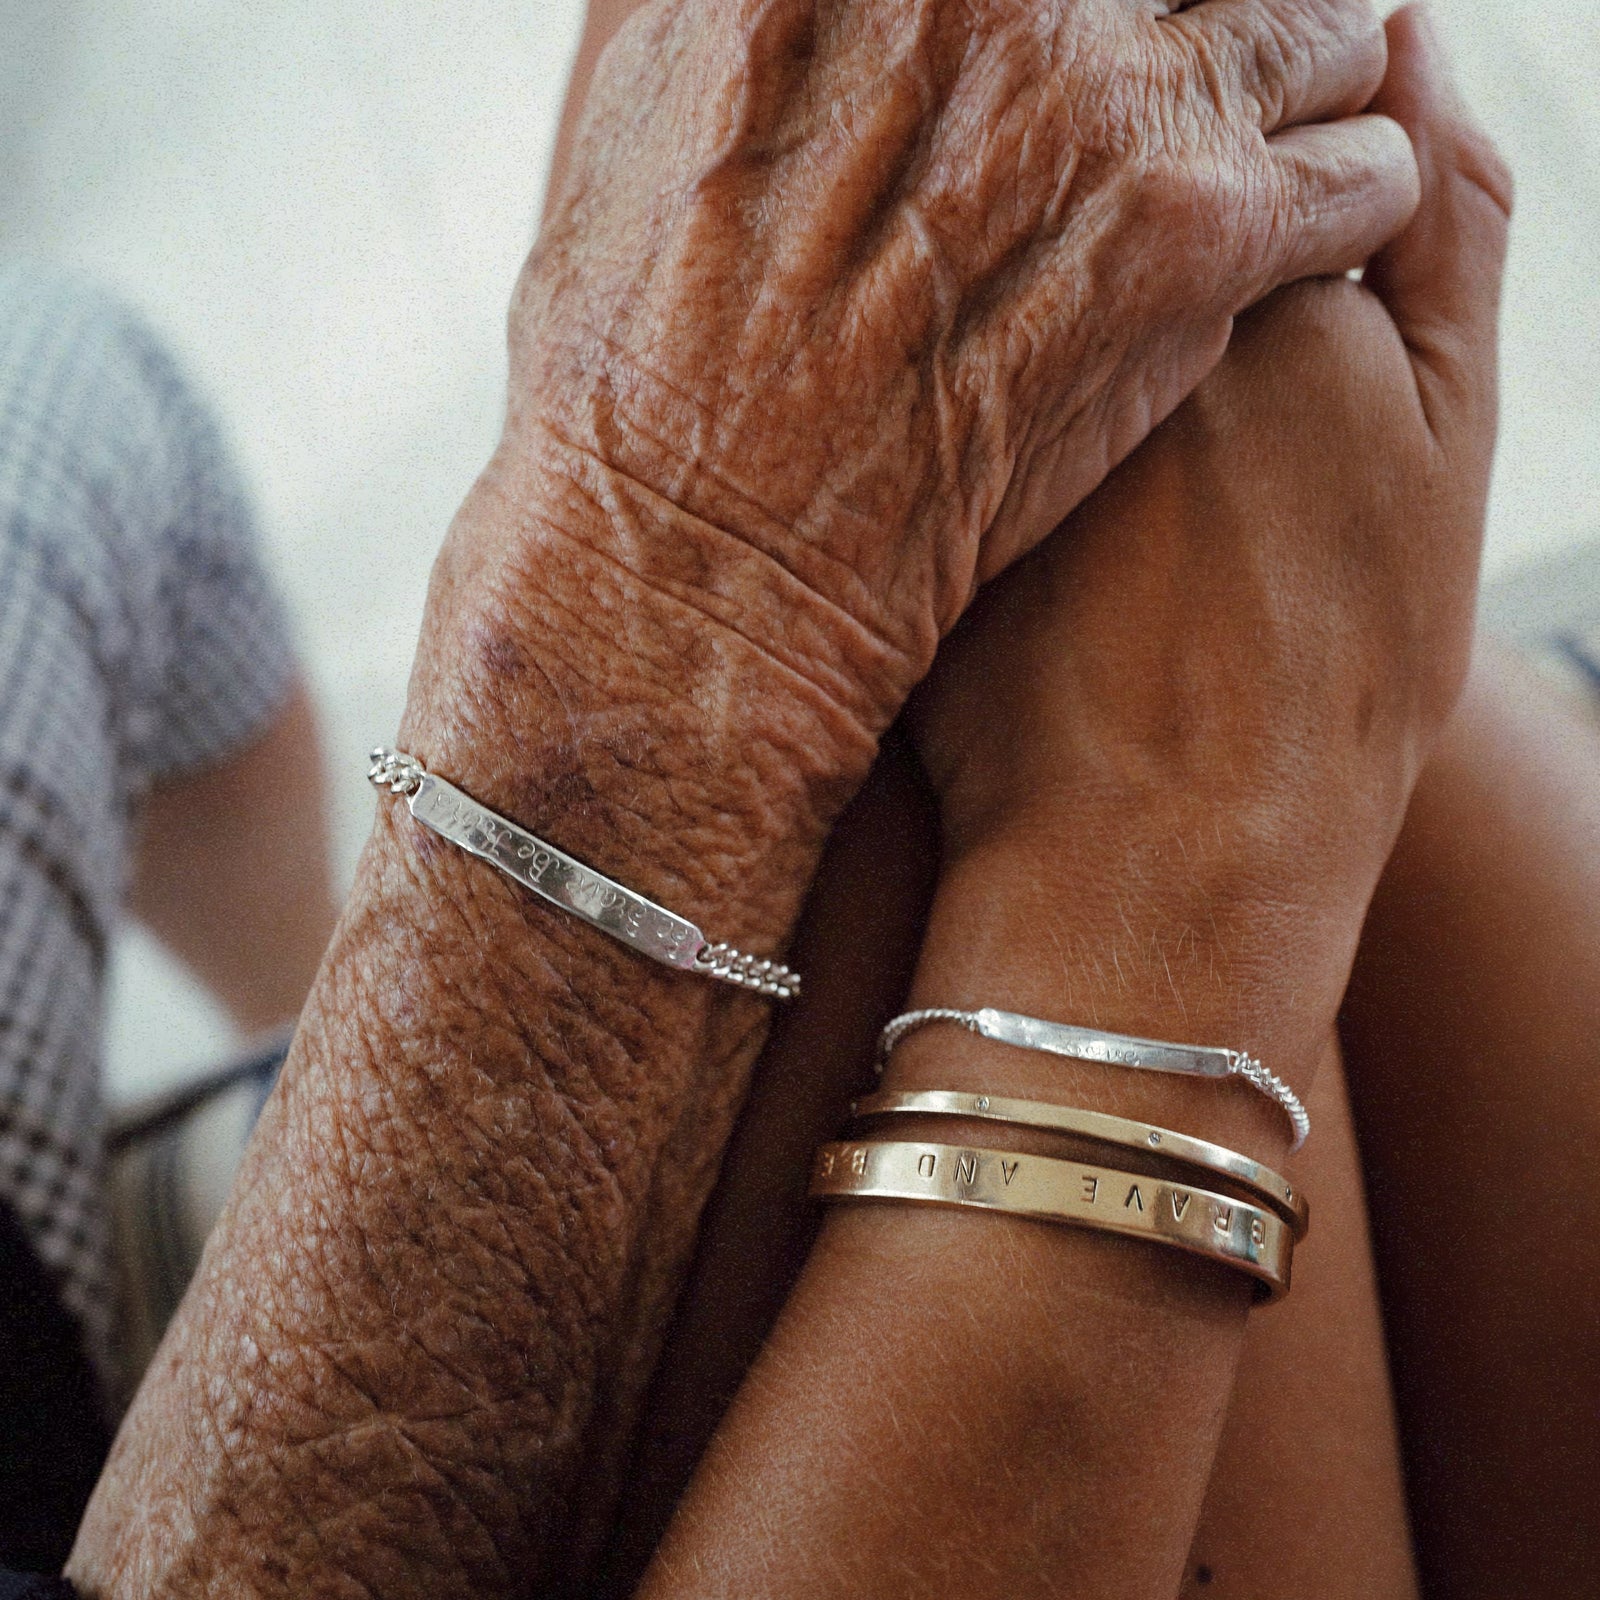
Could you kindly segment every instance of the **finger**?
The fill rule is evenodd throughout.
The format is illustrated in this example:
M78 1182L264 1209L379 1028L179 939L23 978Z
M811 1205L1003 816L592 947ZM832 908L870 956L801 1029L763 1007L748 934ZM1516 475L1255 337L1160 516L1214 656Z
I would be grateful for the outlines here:
M1167 19L1162 25L1184 36L1222 102L1249 105L1267 134L1285 126L1352 115L1365 109L1385 76L1386 43L1383 25L1367 0L1210 0Z
M1390 19L1390 69L1377 103L1409 133L1419 164L1422 199L1410 224L1371 262L1364 280L1390 313L1412 357L1423 408L1436 435L1442 438L1453 428L1494 426L1497 322L1512 197L1512 180L1504 161L1468 113L1453 84L1442 44L1424 7L1411 6Z
M1274 223L1264 236L1254 289L1236 310L1280 286L1307 277L1340 274L1361 266L1405 227L1416 209L1420 189L1416 160L1404 129L1388 116L1365 115L1331 123L1289 129L1267 142L1270 182L1275 186Z

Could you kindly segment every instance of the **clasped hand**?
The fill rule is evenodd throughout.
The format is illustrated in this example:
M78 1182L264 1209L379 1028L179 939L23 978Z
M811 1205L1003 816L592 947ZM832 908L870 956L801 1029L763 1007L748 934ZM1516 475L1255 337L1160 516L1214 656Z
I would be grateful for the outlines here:
M1362 114L1383 75L1383 33L1362 0L1215 0L1176 14L1131 0L990 0L986 5L692 1L641 10L603 58L574 158L519 287L512 318L513 406L500 464L523 498L538 479L574 480L622 515L589 536L655 583L719 597L718 616L747 629L881 730L979 584L1035 544L1195 385L1223 352L1233 316L1281 283L1358 266L1406 220L1417 198L1411 147L1392 119ZM799 581L775 592L758 571L725 588L732 539Z

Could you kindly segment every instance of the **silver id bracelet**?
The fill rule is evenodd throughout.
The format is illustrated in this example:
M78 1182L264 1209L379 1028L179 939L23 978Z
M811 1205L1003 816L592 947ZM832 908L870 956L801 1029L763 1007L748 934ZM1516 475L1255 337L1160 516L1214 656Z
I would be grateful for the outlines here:
M1237 1075L1279 1104L1294 1125L1294 1151L1302 1146L1311 1129L1308 1114L1295 1092L1254 1058L1235 1050L1149 1040L1044 1020L991 1008L969 1011L946 1008L929 1008L896 1015L881 1031L878 1044L878 1070L880 1075L894 1046L908 1033L933 1022L952 1022L986 1038L1019 1047L1076 1059L1145 1070L1220 1078Z
M665 965L711 977L777 999L795 999L802 985L799 974L784 964L747 955L726 944L711 942L691 923L608 878L479 803L405 753L378 747L371 752L368 779L377 787L405 797L413 817L433 831L495 867L536 894Z

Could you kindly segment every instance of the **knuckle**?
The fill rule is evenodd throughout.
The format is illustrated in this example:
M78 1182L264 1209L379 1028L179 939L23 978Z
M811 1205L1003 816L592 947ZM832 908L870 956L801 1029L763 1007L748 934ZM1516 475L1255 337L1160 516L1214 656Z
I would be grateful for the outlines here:
M1155 38L1156 47L1148 51L1115 52L1097 64L1093 92L1079 96L1076 111L1079 134L1088 148L1144 156L1164 143L1174 107L1189 96L1188 67L1182 52L1172 48L1170 34L1158 33Z
M1270 113L1270 89L1265 100L1262 88L1270 82L1271 74L1267 65L1277 46L1255 38L1242 39L1230 29L1217 29L1195 26L1183 31L1187 44L1187 87L1190 97L1207 106L1213 118L1227 122L1239 112L1241 99L1252 119L1258 121Z
M1141 176L1138 203L1139 231L1151 238L1182 243L1182 249L1163 253L1161 261L1150 263L1191 276L1198 266L1205 276L1237 227L1243 205L1232 174L1209 165L1192 163L1179 157L1167 157L1151 164Z
M1247 79L1243 85L1260 117L1270 127L1283 120L1294 84L1305 75L1310 61L1304 41L1296 37L1288 20L1269 11L1251 36Z
M1293 220L1269 173L1260 163L1223 156L1198 160L1180 150L1168 150L1146 164L1141 174L1136 218L1141 236L1171 243L1147 263L1147 270L1182 304L1203 305L1228 296L1239 283L1256 279L1281 250Z

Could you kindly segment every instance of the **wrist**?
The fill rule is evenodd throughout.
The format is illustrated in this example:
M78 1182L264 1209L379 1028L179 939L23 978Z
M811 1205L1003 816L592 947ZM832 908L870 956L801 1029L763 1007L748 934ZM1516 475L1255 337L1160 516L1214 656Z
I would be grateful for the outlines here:
M1034 813L947 858L908 1006L1001 1009L1138 1036L1246 1051L1304 1096L1328 1045L1365 905L1291 897L1225 844L1221 830L1200 828L1165 806L1140 815L1119 807L1098 815L1085 804L1072 812ZM1282 1109L1241 1081L1203 1080L1058 1059L981 1039L956 1028L927 1028L906 1038L890 1062L895 1086L981 1089L1117 1112L1216 1140L1270 1161L1282 1158L1292 1133Z
M884 598L898 523L890 511L879 524L853 523L852 559L842 560L832 547L841 529L782 499L780 483L709 494L706 484L722 485L730 470L710 453L685 457L660 446L647 456L581 433L554 411L548 416L518 415L468 501L467 516L484 518L494 537L529 549L536 563L558 548L577 560L611 568L630 589L627 599L683 608L700 628L731 636L762 655L776 692L813 697L842 717L880 735L926 672L936 640L895 614ZM688 427L688 418L671 415L658 420L659 431L669 439ZM775 503L769 508L752 497L769 486Z
M559 472L501 455L481 480L454 526L436 570L400 742L443 777L603 873L697 923L708 934L766 954L787 934L833 819L864 776L898 691L883 653L843 617L740 541L681 519L667 506L625 508Z

